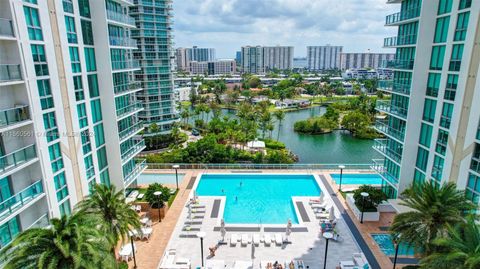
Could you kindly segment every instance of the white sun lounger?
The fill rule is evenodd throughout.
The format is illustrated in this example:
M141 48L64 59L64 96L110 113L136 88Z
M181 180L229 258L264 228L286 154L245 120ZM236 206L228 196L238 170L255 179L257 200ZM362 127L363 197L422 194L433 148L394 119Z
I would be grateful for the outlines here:
M278 233L274 235L276 245L282 245L283 243L283 239L281 234Z
M270 246L272 241L271 236L270 238L270 234L265 234L264 237L264 242L265 246Z
M258 234L254 234L253 237L253 242L255 246L259 246L260 242L260 235Z
M236 246L237 243L239 239L237 234L231 234L230 239L230 246Z
M253 268L253 265L251 261L235 261L233 267L233 269L249 269Z
M249 235L247 234L242 234L241 239L241 245L244 246L248 245L250 242L251 241Z
M214 260L208 259L207 261L206 259L206 264L205 268L208 269L225 269L225 261L223 260Z

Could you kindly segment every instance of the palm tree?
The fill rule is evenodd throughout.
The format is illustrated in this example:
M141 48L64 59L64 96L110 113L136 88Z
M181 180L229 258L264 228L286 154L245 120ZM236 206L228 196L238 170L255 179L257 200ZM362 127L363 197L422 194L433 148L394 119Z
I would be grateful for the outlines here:
M125 202L123 191L116 192L114 185L110 187L102 184L97 184L94 188L93 193L87 198L78 204L79 213L84 213L99 220L101 229L104 233L110 236L111 244L111 250L115 253L115 247L119 240L125 241L128 233L131 229L139 229L141 225L137 213L127 204Z
M392 233L395 235L401 234L402 240L403 241L413 246L419 251L427 255L431 253L433 240L445 233L448 225L454 225L465 220L464 216L466 212L474 208L473 204L465 198L464 192L457 190L455 184L451 183L447 183L439 187L432 181L426 183L415 185L408 189L403 193L404 199L401 204L414 210L396 215L391 228Z
M0 254L0 263L6 269L29 268L58 268L62 269L79 268L115 268L116 264L114 256L109 252L110 244L99 230L95 228L94 218L86 218L85 215L77 213L69 217L65 216L59 219L51 219L51 227L43 228L34 228L26 230L16 237L12 243L3 249Z
M475 220L472 215L467 219L467 223L458 224L454 227L448 227L446 237L439 238L433 241L435 252L421 260L422 268L433 269L447 269L451 268L464 269L471 269L480 268L480 225L476 224Z
M276 110L274 113L274 115L276 119L278 122L278 126L277 141L279 140L280 134L280 128L282 124L282 122L285 118L285 112L282 110Z

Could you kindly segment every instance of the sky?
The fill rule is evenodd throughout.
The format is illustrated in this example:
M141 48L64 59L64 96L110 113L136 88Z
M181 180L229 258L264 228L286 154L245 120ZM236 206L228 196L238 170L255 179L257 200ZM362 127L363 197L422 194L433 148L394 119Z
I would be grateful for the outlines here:
M306 46L331 44L344 46L344 52L367 52L370 48L370 52L392 52L394 51L382 48L384 37L395 36L395 27L384 27L385 16L399 11L399 5L391 4L386 4L386 0L174 0L174 35L175 47L190 47L195 46L216 48L217 58L235 58L235 52L240 50L241 46L252 45L259 45L270 46L274 45L295 46L295 57L306 56Z

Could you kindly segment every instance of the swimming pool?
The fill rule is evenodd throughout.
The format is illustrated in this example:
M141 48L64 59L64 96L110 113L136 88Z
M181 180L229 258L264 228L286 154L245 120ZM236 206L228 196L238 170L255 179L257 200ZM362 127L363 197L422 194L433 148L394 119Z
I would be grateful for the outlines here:
M382 183L382 179L379 175L375 174L343 174L342 179L342 185L361 185L365 184L370 185L381 185ZM330 174L330 175L337 185L340 183L340 174Z
M146 185L155 183L166 184L176 184L176 178L175 174L160 174L148 173L144 173L139 176L137 180L137 184L143 185L144 184ZM178 177L178 182L180 185L184 178L184 174L180 174L179 172Z
M395 247L394 245L390 234L371 234L371 235L377 244L380 248L382 252L388 256L394 256L395 254ZM399 247L398 255L401 256L414 256L415 253L413 248L403 243L401 243Z
M315 179L312 175L274 175L270 174L254 175L239 175L209 174L207 175L202 175L196 189L197 195L202 196L226 196L226 203L223 217L226 223L233 224L286 224L289 218L295 224L298 222L291 196L319 196L321 191Z

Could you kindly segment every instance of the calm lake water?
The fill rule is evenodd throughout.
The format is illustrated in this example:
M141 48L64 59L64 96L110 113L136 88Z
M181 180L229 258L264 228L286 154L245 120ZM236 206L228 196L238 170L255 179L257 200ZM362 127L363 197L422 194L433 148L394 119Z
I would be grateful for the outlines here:
M280 135L279 140L284 143L286 147L299 156L299 163L338 164L336 163L353 164L370 164L372 159L380 158L380 155L372 148L373 140L367 140L357 139L351 136L348 132L342 131L336 131L330 134L314 135L307 135L294 132L294 123L297 121L307 119L313 116L320 116L326 112L326 107L315 107L311 108L292 112L287 112L280 128ZM272 136L276 140L278 133L278 123L275 123L275 129ZM234 116L236 112L230 112L223 110L223 114Z

